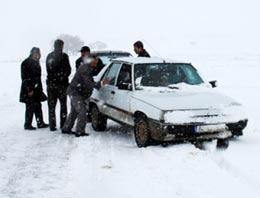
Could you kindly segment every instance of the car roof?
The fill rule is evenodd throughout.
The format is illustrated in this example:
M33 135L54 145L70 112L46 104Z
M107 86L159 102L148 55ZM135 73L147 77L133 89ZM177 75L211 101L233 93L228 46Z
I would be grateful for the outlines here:
M92 51L91 54L127 54L131 55L132 54L126 51L114 50L100 50L98 51Z
M183 64L191 64L187 62L185 62L172 60L170 59L166 59L155 57L150 58L144 57L124 57L122 58L117 58L112 61L115 62L123 62L133 64L141 64L158 63L174 63L178 64L176 63Z

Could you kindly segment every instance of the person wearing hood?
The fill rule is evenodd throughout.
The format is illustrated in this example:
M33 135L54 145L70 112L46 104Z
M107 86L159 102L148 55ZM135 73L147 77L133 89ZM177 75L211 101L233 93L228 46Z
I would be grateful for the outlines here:
M26 107L25 116L25 120L24 129L27 130L36 130L36 128L32 126L33 116L35 115L38 129L39 128L45 128L49 126L48 124L44 123L43 118L42 107L41 102L48 100L46 96L43 92L42 84L41 79L41 68L40 63L39 61L41 56L40 49L36 47L33 47L28 58L22 62L21 67L21 76L22 82L20 96L20 102L25 103Z
M71 73L71 68L68 55L65 53L63 53L64 42L62 40L58 39L57 39L54 44L54 51L50 53L47 57L46 61L47 77L47 88L48 98L49 118L50 130L53 131L57 130L56 125L56 116L55 112L58 99L60 103L60 128L62 128L66 120L67 114L67 95L66 91L69 84L69 77Z
M95 82L93 78L93 74L98 63L98 57L94 56L95 55L91 55L84 60L84 64L80 66L70 84L68 88L67 92L71 100L71 111L62 129L62 133L67 134L71 134L75 133L76 137L85 136L90 135L87 133L85 133L85 129L88 119L88 106L87 102L92 94L94 88L99 89L102 83L100 82ZM72 133L72 129L76 120L77 120L76 131Z
M150 57L150 55L144 48L144 46L142 42L140 41L138 41L134 43L134 49L135 53L139 56L137 57Z

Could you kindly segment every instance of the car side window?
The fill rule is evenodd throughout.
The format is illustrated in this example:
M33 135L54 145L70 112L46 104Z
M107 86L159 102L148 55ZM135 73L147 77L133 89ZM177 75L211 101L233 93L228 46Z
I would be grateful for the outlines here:
M132 65L127 64L123 64L120 71L117 81L117 86L119 89L128 90L132 89Z
M108 85L109 84L110 85L115 85L116 78L118 73L119 68L120 70L120 66L121 64L119 63L113 63L108 70L105 75L103 79L108 79L109 81Z

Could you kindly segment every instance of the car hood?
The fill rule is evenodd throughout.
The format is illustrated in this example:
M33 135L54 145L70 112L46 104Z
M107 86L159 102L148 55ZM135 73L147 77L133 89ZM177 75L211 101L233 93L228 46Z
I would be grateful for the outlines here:
M232 105L234 103L239 104L233 99L217 92L211 88L206 87L202 86L186 86L175 90L171 90L167 88L162 89L154 89L156 88L135 91L133 98L140 100L162 110L166 111L171 110L184 110L207 109L217 109Z

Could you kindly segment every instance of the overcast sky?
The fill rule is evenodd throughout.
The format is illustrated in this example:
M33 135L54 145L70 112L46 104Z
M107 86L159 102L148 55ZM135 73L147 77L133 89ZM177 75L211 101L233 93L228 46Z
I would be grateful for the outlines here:
M120 48L131 50L133 42L138 39L144 39L158 50L162 50L164 45L177 43L182 46L182 42L200 41L209 42L209 45L219 44L222 41L231 41L237 45L235 48L259 49L260 31L259 25L260 13L260 1L254 0L164 0L157 1L149 0L92 0L44 0L40 1L34 0L1 0L0 7L0 20L1 24L0 39L0 60L5 60L16 57L19 58L26 56L32 46L39 46L45 55L50 49L50 41L63 33L78 35L87 43L95 41L102 41L108 44L111 49ZM227 45L222 48L228 48L232 45Z

